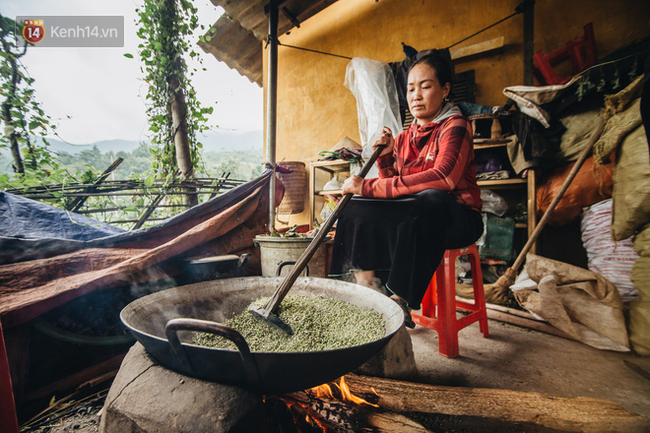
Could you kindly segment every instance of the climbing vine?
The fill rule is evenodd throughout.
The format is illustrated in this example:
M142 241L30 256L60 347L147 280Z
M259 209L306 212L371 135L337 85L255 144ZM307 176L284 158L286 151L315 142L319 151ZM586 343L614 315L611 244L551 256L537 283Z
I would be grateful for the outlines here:
M22 25L9 18L0 15L0 42L1 46L0 73L0 123L4 133L0 137L0 148L8 148L11 152L14 175L0 174L0 187L14 187L42 185L51 182L64 182L74 180L74 176L67 171L61 168L56 156L49 148L49 144L45 138L46 134L54 131L56 127L37 101L33 85L35 80L29 76L21 61L28 48L16 34L22 32Z
M181 96L185 105L184 115L186 122L186 130L190 156L194 172L204 172L200 151L202 144L196 139L198 134L208 129L208 115L212 113L212 107L202 107L187 76L188 69L184 57L187 53L192 59L198 56L188 38L198 26L197 9L190 0L144 0L143 5L138 8L137 35L142 41L138 47L144 79L148 87L146 98L153 157L152 168L156 174L169 177L179 169L179 164L174 143L175 134L186 132L174 127L172 119L172 106L176 97ZM128 57L134 57L130 54L124 55Z

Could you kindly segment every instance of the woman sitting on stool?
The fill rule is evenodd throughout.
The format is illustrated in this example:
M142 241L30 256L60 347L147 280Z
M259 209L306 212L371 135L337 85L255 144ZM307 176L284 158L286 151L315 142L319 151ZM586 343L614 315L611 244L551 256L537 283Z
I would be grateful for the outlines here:
M388 271L386 287L395 301L404 309L406 326L414 328L409 309L418 309L430 281L446 250L464 247L476 242L483 232L480 191L477 185L471 124L454 104L446 99L451 90L452 66L438 54L422 56L410 69L407 86L407 100L415 121L394 139L390 130L386 127L373 145L386 144L385 148L377 160L379 178L365 179L353 175L344 182L341 192L362 195L352 199L338 220L329 275L334 277L354 273L357 283L377 288L375 271Z

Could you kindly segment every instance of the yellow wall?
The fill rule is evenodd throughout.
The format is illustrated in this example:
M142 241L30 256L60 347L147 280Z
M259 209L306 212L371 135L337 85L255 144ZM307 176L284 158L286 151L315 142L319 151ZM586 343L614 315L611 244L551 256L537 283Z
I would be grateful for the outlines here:
M460 2L433 0L340 0L280 38L281 43L353 57L366 57L385 62L401 61L404 57L401 41L419 50L446 47L511 14L518 4L518 0L476 0ZM313 161L318 159L318 152L332 148L345 135L360 143L355 98L343 84L348 60L279 46L278 60L277 161ZM535 7L535 50L551 51L563 45L572 38L582 35L584 25L593 22L599 58L624 44L649 34L650 2L642 0L620 0L615 2L602 0L537 0ZM505 37L505 47L499 52L456 63L456 73L474 69L476 76L476 102L485 105L501 105L507 101L501 92L504 87L523 84L523 15L520 14L455 47L459 48L501 36ZM307 217L306 213L292 218L292 223L307 223Z

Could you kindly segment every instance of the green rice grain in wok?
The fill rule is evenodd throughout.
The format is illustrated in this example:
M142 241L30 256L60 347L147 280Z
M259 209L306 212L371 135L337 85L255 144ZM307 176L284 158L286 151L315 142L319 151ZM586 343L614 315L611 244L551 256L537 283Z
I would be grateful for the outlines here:
M306 352L332 350L364 344L380 339L385 335L384 321L381 314L370 308L357 306L341 300L314 296L289 295L283 300L278 309L278 316L292 328L294 334L290 336L246 309L241 313L226 321L225 324L241 333L253 352ZM194 343L198 345L223 349L236 350L235 345L224 338L208 333L197 333L194 338ZM270 298L260 298L250 305L265 306Z

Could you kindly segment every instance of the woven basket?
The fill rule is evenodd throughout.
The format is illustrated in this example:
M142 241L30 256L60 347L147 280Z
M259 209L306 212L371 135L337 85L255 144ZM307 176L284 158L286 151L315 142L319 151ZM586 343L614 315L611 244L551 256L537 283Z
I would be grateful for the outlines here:
M307 175L305 163L296 161L277 163L283 168L291 170L291 173L282 173L278 172L278 176L285 187L285 192L281 203L277 211L277 215L284 215L297 214L303 212L306 198L308 185L307 180Z

